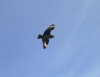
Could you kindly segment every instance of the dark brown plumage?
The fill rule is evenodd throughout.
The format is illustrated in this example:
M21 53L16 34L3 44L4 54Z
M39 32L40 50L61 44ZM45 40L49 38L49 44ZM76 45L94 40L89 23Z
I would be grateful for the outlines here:
M56 27L54 26L56 25L52 24L44 31L43 35L39 34L38 37L38 39L42 39L43 45L44 50L47 46L49 42L49 39L54 38L54 35L50 34L50 32Z

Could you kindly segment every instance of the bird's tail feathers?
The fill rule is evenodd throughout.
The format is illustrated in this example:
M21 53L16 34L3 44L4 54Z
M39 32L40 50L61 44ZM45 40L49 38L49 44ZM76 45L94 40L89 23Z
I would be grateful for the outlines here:
M40 39L44 36L40 34L39 34L38 37L38 39Z

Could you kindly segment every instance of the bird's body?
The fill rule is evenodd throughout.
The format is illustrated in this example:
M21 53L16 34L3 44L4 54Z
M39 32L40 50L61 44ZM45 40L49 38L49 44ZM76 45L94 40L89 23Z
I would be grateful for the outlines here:
M54 37L55 36L50 34L51 30L53 30L55 27L55 25L53 24L49 26L45 31L43 35L38 34L40 35L38 35L38 39L42 39L43 45L44 50L47 46L49 42L49 39L54 38Z

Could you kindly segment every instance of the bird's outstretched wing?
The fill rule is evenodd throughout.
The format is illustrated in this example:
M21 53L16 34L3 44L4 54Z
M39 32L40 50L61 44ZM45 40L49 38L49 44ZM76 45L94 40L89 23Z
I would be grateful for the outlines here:
M49 42L49 39L45 39L47 40L43 40L43 48L45 49L47 46Z
M45 30L44 35L50 34L50 32L56 27L54 26L56 25L52 24Z

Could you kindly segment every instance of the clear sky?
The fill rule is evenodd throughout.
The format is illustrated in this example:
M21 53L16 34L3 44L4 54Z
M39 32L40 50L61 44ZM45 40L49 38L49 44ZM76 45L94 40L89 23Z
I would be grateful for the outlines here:
M0 0L0 77L100 77L100 0ZM56 28L52 32L55 36L55 38L50 40L48 47L44 50L42 47L42 41L37 39L38 34L42 34L44 31L50 24L55 24Z

